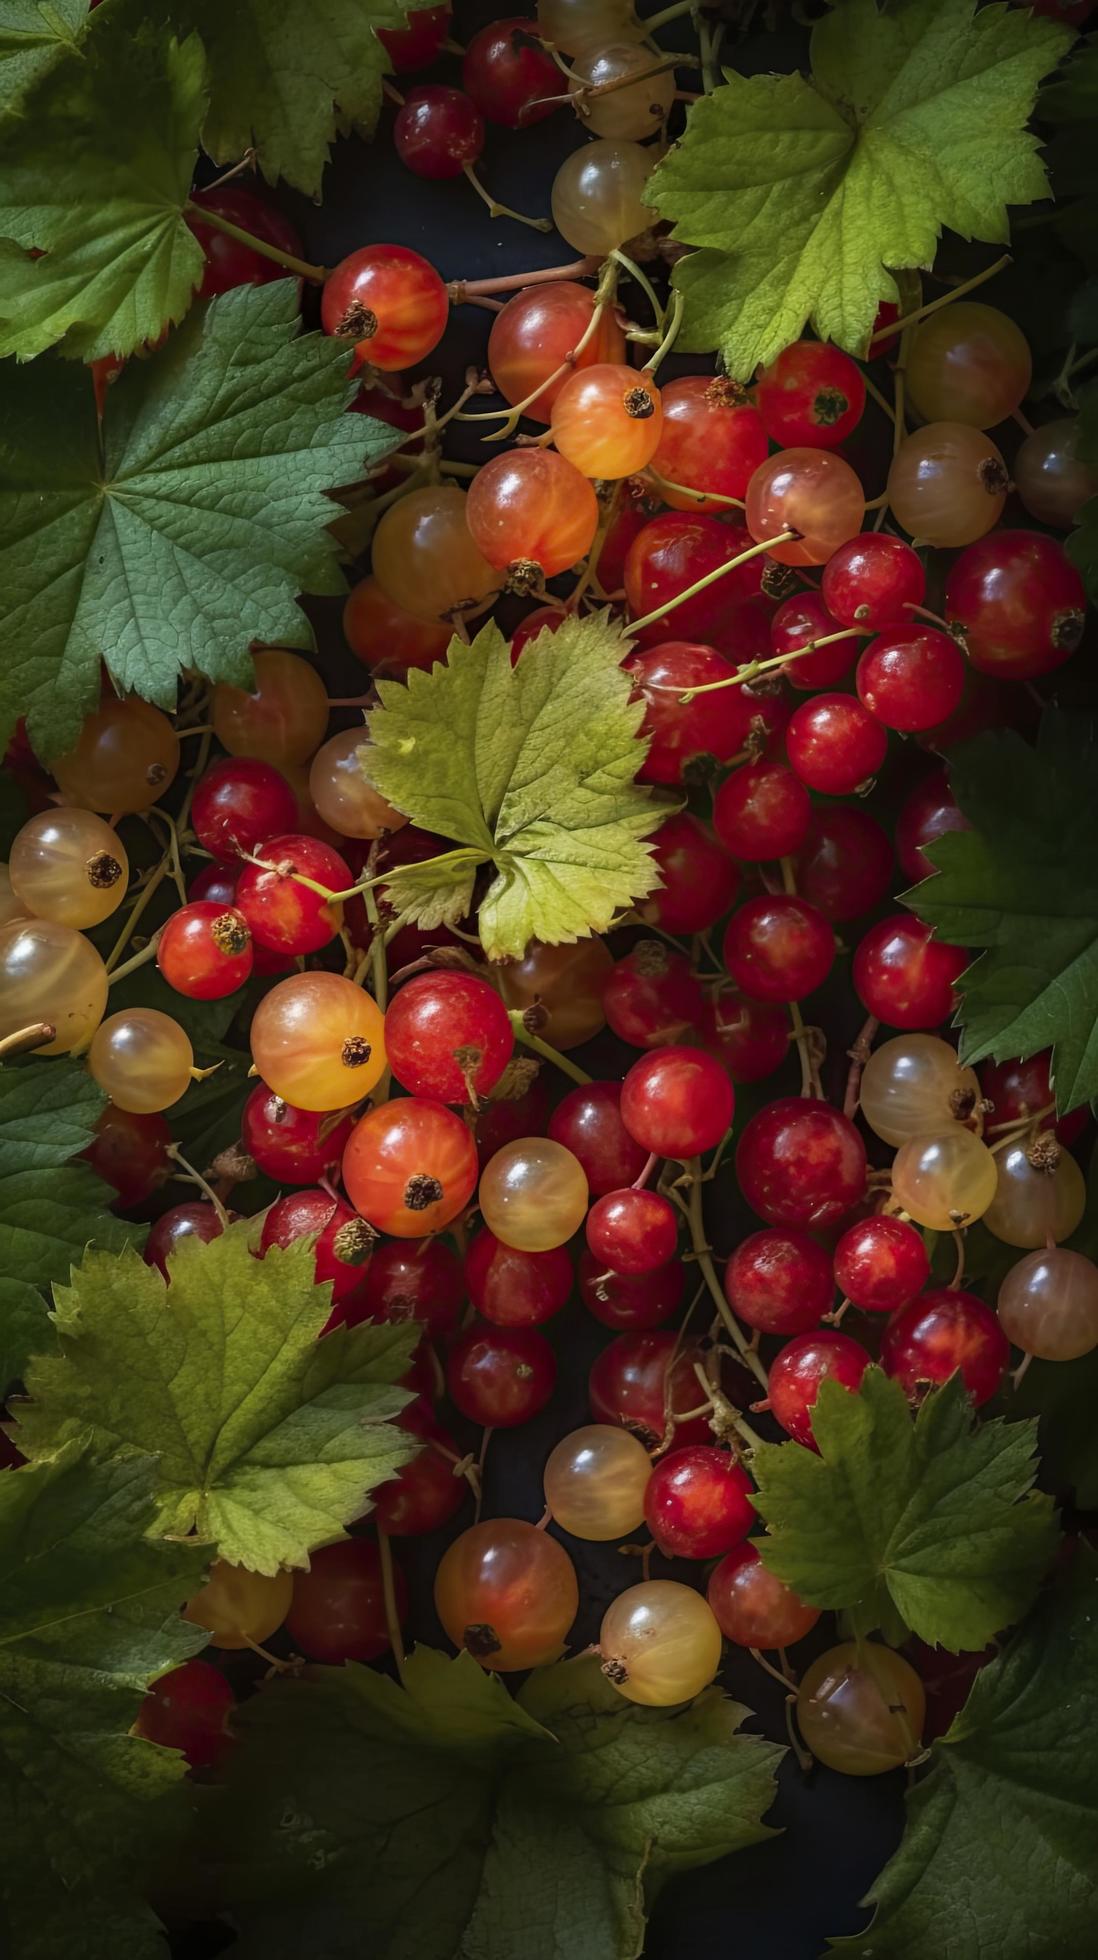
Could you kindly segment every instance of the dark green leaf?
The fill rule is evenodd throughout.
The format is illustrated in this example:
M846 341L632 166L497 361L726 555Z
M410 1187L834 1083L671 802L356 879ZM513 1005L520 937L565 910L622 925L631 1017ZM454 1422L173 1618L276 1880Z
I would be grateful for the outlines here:
M1021 1058L1052 1046L1056 1102L1063 1113L1098 1095L1098 873L1080 813L1092 808L1098 747L1090 718L1047 711L1034 749L1012 730L985 734L950 755L952 791L973 828L938 839L928 851L938 873L905 895L905 902L947 942L986 950L959 979L962 1060Z
M860 1937L831 1942L839 1952L869 1960L1048 1960L1080 1960L1092 1950L1098 1867L1098 1763L1092 1742L1098 1719L1098 1567L1089 1549L1080 1545L1070 1573L1048 1594L1003 1654L981 1670L965 1706L945 1737L933 1744L931 1767L907 1798L908 1824L900 1849L883 1871L866 1902L878 1908L872 1924Z
M246 1739L231 1765L226 1810L212 1818L224 1900L245 1931L240 1957L301 1955L311 1939L329 1960L519 1960L627 1960L641 1949L646 1904L669 1873L703 1863L770 1834L760 1820L772 1797L777 1748L736 1731L745 1711L711 1690L685 1711L638 1708L616 1695L590 1657L536 1672L515 1701L467 1655L452 1661L421 1648L406 1662L407 1689L361 1667L315 1671L309 1680L279 1682L241 1710Z
M769 1529L758 1546L765 1565L810 1604L848 1612L863 1634L881 1625L891 1637L901 1622L926 1643L956 1652L981 1650L997 1631L1017 1620L1031 1600L1058 1539L1051 1499L1033 1491L1036 1431L1032 1423L975 1422L959 1375L928 1395L913 1421L902 1387L871 1367L856 1395L825 1381L812 1418L819 1455L793 1442L760 1445L751 1464L758 1484L757 1506Z

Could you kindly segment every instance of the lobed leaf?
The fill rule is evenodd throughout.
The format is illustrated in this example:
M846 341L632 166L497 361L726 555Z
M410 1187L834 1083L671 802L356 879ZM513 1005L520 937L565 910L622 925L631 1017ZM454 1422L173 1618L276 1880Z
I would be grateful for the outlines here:
M470 646L454 639L446 662L379 686L380 705L369 717L369 745L361 751L367 777L390 803L461 848L449 857L387 874L387 899L399 915L428 927L459 920L469 909L477 865L492 863L495 874L479 906L479 931L489 959L520 957L531 939L566 943L608 928L616 915L653 889L660 879L644 837L660 823L668 808L634 780L646 751L637 736L644 713L621 666L628 643L606 614L570 619L512 668L508 644L494 622L484 627Z
M343 1536L343 1527L367 1511L369 1493L414 1454L414 1444L390 1422L410 1398L395 1384L409 1365L416 1330L387 1324L338 1328L319 1340L330 1311L330 1286L313 1284L313 1246L309 1240L253 1257L253 1221L242 1221L208 1244L185 1240L169 1262L169 1283L135 1254L90 1253L67 1286L54 1288L59 1352L32 1360L25 1380L30 1401L20 1410L19 1445L32 1459L48 1454L75 1432L90 1431L102 1453L141 1451L157 1457L157 1527L168 1536L197 1531L227 1560L270 1575L281 1566L307 1566L310 1550Z
M677 264L673 281L687 301L681 349L719 349L729 372L745 380L801 334L804 324L853 353L864 353L879 303L899 297L892 269L931 265L943 227L993 243L1008 239L1007 206L1045 197L1049 190L1036 139L1025 128L1039 83L1071 43L1070 29L999 5L975 9L974 0L900 0L880 10L874 0L845 0L815 25L811 42L812 74L742 76L726 69L726 84L692 105L685 135L655 170L648 198L679 240L698 249Z
M927 1396L913 1421L902 1388L875 1367L867 1371L857 1395L825 1382L812 1417L818 1455L794 1443L760 1445L752 1464L758 1485L757 1506L769 1529L758 1548L765 1565L810 1604L850 1613L861 1634L880 1626L897 1639L907 1627L929 1645L976 1652L1027 1609L1055 1548L1058 1534L1051 1498L1034 1490L1036 1424L986 1420L977 1427L959 1374Z

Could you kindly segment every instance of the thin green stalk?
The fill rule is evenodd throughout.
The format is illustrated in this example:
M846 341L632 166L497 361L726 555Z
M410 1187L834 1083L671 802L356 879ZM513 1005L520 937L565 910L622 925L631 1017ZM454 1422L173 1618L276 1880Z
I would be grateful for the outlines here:
M759 542L709 573L677 595L637 621L629 622L627 630L634 634L654 623L698 593L706 589L737 567L764 553L771 551L777 546L795 540L799 534L792 530L786 530L769 539Z
M522 1013L517 1010L511 1010L509 1016L516 1038L538 1055L558 1068L579 1085L586 1086L594 1079L566 1056L526 1028Z
M185 213L191 214L203 224L219 230L263 257L282 266L288 271L313 283L323 284L329 275L327 269L299 259L257 237L226 219L210 206L188 200L184 208Z
M689 1193L686 1212L694 1254L716 1308L742 1359L762 1386L764 1393L768 1392L768 1379L766 1371L755 1349L751 1346L732 1312L714 1266L706 1235L702 1201L702 1177L700 1159L694 1156L686 1166Z

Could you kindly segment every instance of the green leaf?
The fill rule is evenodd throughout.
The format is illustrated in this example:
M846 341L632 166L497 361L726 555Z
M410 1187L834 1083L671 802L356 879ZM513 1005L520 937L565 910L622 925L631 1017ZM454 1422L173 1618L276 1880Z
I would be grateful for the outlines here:
M90 1255L73 1274L71 1287L55 1289L59 1353L32 1360L25 1380L31 1401L20 1412L20 1445L32 1458L48 1453L75 1431L90 1430L102 1451L139 1450L157 1456L158 1529L173 1536L193 1530L216 1543L220 1557L270 1575L281 1566L307 1566L310 1550L343 1536L342 1526L366 1512L369 1491L393 1475L415 1450L390 1421L409 1401L408 1392L393 1385L409 1366L415 1330L386 1324L342 1327L318 1340L330 1312L330 1285L313 1285L313 1249L309 1240L253 1257L254 1226L245 1220L208 1244L185 1240L169 1264L170 1283L133 1253Z
M1018 1619L1030 1603L1058 1540L1052 1500L1034 1491L1036 1426L1031 1422L985 1421L977 1427L959 1375L928 1395L913 1421L902 1388L875 1367L867 1371L857 1395L825 1382L815 1409L812 1426L820 1455L793 1443L760 1445L751 1465L758 1484L757 1506L769 1529L758 1546L765 1565L812 1605L851 1612L862 1634L882 1625L891 1636L898 1620L925 1642L955 1651L980 1651L999 1630Z
M1002 1655L981 1669L964 1708L944 1738L933 1743L931 1767L907 1798L907 1825L902 1844L863 1903L877 1906L876 1918L862 1936L830 1942L841 1953L879 1960L1038 1960L1038 1956L1081 1956L1092 1951L1098 1864L1098 1766L1092 1741L1098 1720L1098 1564L1082 1543L1069 1573L1045 1598Z
M777 1747L735 1732L745 1711L712 1690L686 1710L641 1709L626 1702L603 1680L596 1661L586 1657L534 1673L516 1700L465 1654L453 1661L421 1648L406 1662L407 1689L361 1667L314 1671L311 1679L278 1683L241 1710L246 1739L230 1768L233 1863L224 1870L225 1902L245 1931L240 1956L304 1954L309 1939L332 1960L369 1952L372 1960L554 1960L625 1960L641 1951L646 1907L669 1873L704 1863L772 1834L759 1820L772 1799ZM222 1854L228 1827L214 1813L214 1855Z
M336 107L369 135L376 124L382 101L381 82L392 68L375 31L405 25L409 0L308 0L308 4L290 6L283 0L141 0L129 9L130 17L164 20L180 32L195 27L208 53L212 101L202 134L204 147L218 162L231 163L254 144L263 173L273 183L279 176L311 196L319 195L322 175L337 126Z
M343 579L325 526L333 508L324 490L361 472L366 460L391 446L394 433L367 418L343 413L349 395L346 352L326 335L298 333L296 286L282 282L236 290L195 311L152 359L131 362L109 391L101 454L88 375L68 364L42 360L23 371L0 368L0 619L7 651L0 680L0 734L24 711L35 747L49 755L67 747L98 697L103 658L118 686L174 709L179 670L194 669L214 680L248 682L250 640L310 649L314 639L296 594L343 591Z
M87 1164L67 1161L86 1148L106 1099L81 1065L59 1059L32 1061L20 1067L0 1070L0 1396L10 1382L22 1377L29 1354L53 1345L53 1336L41 1290L67 1278L72 1262L81 1258L89 1242L117 1249L143 1237L145 1228L128 1225L107 1210L113 1194Z
M196 1544L157 1545L144 1535L153 1519L154 1464L141 1456L94 1463L79 1440L46 1462L0 1475L0 1816L7 1915L19 1960L57 1960L61 1954L99 1955L113 1953L144 1960L164 1954L155 1920L137 1891L151 1877L154 1854L188 1822L182 1759L127 1734L147 1683L203 1646L207 1635L180 1618L179 1603L200 1587L209 1549Z
M1098 872L1078 816L1093 804L1094 773L1098 758L1094 726L1087 716L1045 712L1034 749L1013 731L990 731L950 754L951 787L972 828L937 840L927 851L938 872L905 895L905 902L948 943L987 949L958 981L961 1058L966 1062L1023 1057L1052 1046L1056 1103L1062 1114L1098 1095Z
M620 665L628 644L606 613L567 620L531 658L511 666L509 645L494 622L484 627L470 646L453 640L446 663L408 674L406 683L379 682L380 705L369 717L370 746L362 751L367 776L386 799L424 826L464 847L453 857L386 876L388 900L398 914L428 927L459 920L469 908L476 865L492 862L496 874L479 907L479 931L490 959L521 956L531 938L566 943L608 928L614 916L651 891L660 878L643 838L665 817L667 806L633 780L646 752L638 737L644 706L631 700L631 683Z
M30 89L81 42L92 21L87 0L0 0L0 116L21 112Z
M24 115L0 123L0 354L34 355L63 340L65 353L82 359L133 352L183 316L203 270L203 252L181 215L189 192L206 97L204 50L195 36L181 44L140 31L107 43L98 35L89 35L85 53L55 65L28 98ZM87 375L81 388L91 396Z
M1025 129L1038 83L1070 44L1071 31L1001 5L975 11L974 0L899 0L881 12L873 0L846 0L816 24L811 41L812 76L724 74L727 83L692 106L684 138L673 147L652 178L649 200L683 243L702 248L676 265L673 281L686 298L683 350L720 350L730 373L745 379L799 336L805 324L854 353L863 353L880 300L899 298L891 268L930 266L943 228L994 243L1009 237L1007 207L1045 197L1048 185L1035 140Z

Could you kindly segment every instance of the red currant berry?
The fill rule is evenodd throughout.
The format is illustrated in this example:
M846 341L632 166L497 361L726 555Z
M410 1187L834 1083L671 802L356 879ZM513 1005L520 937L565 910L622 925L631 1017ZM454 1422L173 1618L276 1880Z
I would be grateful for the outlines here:
M714 1148L731 1124L734 1106L733 1086L721 1065L703 1051L670 1045L642 1057L627 1073L622 1087L621 1116L628 1133L652 1154L684 1160Z
M698 1346L683 1346L677 1333L665 1330L627 1332L614 1339L595 1360L589 1375L589 1401L595 1421L620 1424L638 1434L647 1447L654 1448L663 1440L671 1419L698 1408L702 1398L694 1366L704 1358ZM675 1424L673 1434L679 1444L704 1443L712 1439L706 1415Z
M824 1101L792 1096L774 1101L750 1119L740 1138L736 1155L736 1171L741 1190L749 1206L768 1223L818 1229L836 1222L864 1196L866 1175L866 1154L863 1139L848 1118Z
M247 1097L241 1117L241 1143L260 1171L277 1182L298 1185L314 1185L323 1176L337 1171L353 1126L353 1117L345 1111L315 1112L296 1109L261 1084Z
M348 1661L371 1662L390 1649L381 1561L376 1544L364 1538L352 1538L312 1552L308 1571L294 1572L292 1603L285 1619L285 1631L297 1649L309 1659L335 1665ZM399 1567L394 1567L394 1590L398 1622L404 1623L409 1606L406 1582Z
M151 1743L180 1751L191 1768L211 1768L221 1761L234 1740L226 1725L236 1704L232 1689L220 1670L204 1660L193 1657L155 1680L143 1699L134 1724L134 1732Z
M678 1242L677 1214L668 1200L656 1192L628 1187L599 1197L588 1213L585 1229L588 1249L606 1270L629 1277L644 1274L664 1265L674 1257Z
M650 746L637 776L644 782L675 785L704 779L713 773L714 764L728 764L744 748L751 730L752 706L740 687L729 685L685 703L679 697L690 689L734 680L734 668L709 646L670 641L630 656L624 664L633 677L636 693L646 706L641 734Z
M145 1263L158 1269L164 1277L168 1278L167 1262L183 1241L192 1239L207 1243L220 1236L224 1228L223 1220L211 1202L195 1201L174 1206L162 1214L151 1227L142 1252Z
M445 285L433 267L418 253L404 246L377 244L353 252L335 267L323 287L320 315L325 332L354 343L353 372L367 363L384 371L400 370L424 359L440 341L448 323L449 301Z
M401 162L416 175L432 181L459 178L467 167L475 163L483 151L486 131L483 117L469 96L457 89L438 85L425 85L410 92L397 114L393 128L394 145Z
M561 77L540 36L536 20L519 17L510 17L490 23L472 38L466 50L462 70L463 86L487 120L513 129L539 121L552 113L561 95Z
M951 792L947 770L943 767L932 771L909 795L901 809L895 827L896 854L902 874L912 882L918 882L932 875L936 868L925 849L945 834L971 828Z
M320 950L335 937L339 922L339 909L299 880L304 876L334 893L347 890L355 881L343 856L319 840L302 834L286 834L270 839L255 852L261 863L246 863L237 881L236 902L258 944L291 957Z
M844 923L875 909L890 892L894 865L892 849L885 831L867 811L853 806L838 805L816 809L810 837L794 861L797 891L834 923Z
M855 952L852 971L855 988L866 1012L894 1029L923 1030L934 1029L951 1016L954 1004L954 984L969 962L964 950L934 939L929 928L907 913L896 913L878 922L864 935Z
M722 844L733 857L752 862L771 860L794 854L804 844L812 824L812 808L807 791L797 777L779 764L762 761L744 766L729 775L716 794L713 811L714 826Z
M190 212L185 220L204 253L206 261L198 297L206 299L244 285L259 285L286 278L286 268ZM192 193L191 204L214 213L289 256L301 259L304 248L300 236L283 212L241 184L226 185Z
M635 618L646 616L749 548L753 540L743 527L730 525L714 517L673 513L656 517L641 528L627 550L623 576L629 608ZM685 641L705 642L728 624L738 603L757 597L761 589L761 554L676 606L672 622ZM641 633L642 642L657 643L665 637L666 622L658 621Z
M191 809L191 821L199 844L217 859L228 862L243 854L253 853L272 836L291 832L298 819L297 797L287 780L269 763L250 757L230 757L213 764L196 783Z
M405 26L401 28L377 29L377 37L385 49L394 71L400 74L429 66L441 51L451 29L453 11L448 4L421 9L414 9L408 13Z
M859 790L879 772L887 751L887 735L885 729L856 698L845 694L825 693L804 702L793 712L786 731L787 756L793 769L807 787L828 795L849 795Z
M620 1118L621 1084L609 1081L595 1081L567 1092L548 1122L548 1136L572 1152L581 1164L593 1199L634 1183L646 1165L648 1154L629 1134Z
M768 453L767 437L759 412L749 404L740 384L721 377L686 375L667 383L662 389L663 429L651 468L664 480L658 484L663 500L676 510L718 513L727 507L725 499L743 500L749 480Z
M156 950L156 964L168 984L184 997L205 1001L222 998L238 990L251 974L253 963L251 933L242 911L209 900L193 902L174 912L162 928Z
M147 1199L170 1175L172 1165L167 1153L173 1132L162 1114L142 1114L126 1111L108 1102L96 1120L91 1141L81 1156L117 1194L117 1201L123 1209L130 1209Z
M804 1231L787 1228L755 1232L739 1245L725 1266L724 1291L734 1311L747 1325L765 1333L791 1335L813 1329L833 1305L834 1287L830 1258L824 1249Z
M445 1338L455 1330L466 1298L461 1261L451 1247L438 1237L414 1242L386 1241L376 1246L364 1273L355 1318L398 1323L414 1320L422 1324L431 1338Z
M685 956L674 952L660 941L643 940L613 966L604 986L602 1000L604 1016L614 1033L634 1047L654 1049L682 1039L700 1017L703 995Z
M959 707L965 688L965 659L956 641L932 628L913 626L887 632L868 646L860 656L855 677L860 702L886 727L901 732L914 732L938 726Z
M811 591L793 595L780 604L770 622L770 644L773 655L786 657L796 654L783 670L785 677L793 687L802 692L831 687L845 678L854 665L859 643L855 637L833 639L843 629L831 615L820 595ZM827 638L834 642L813 652L801 653L801 649Z
M445 1228L466 1207L476 1187L478 1171L476 1144L465 1123L442 1103L407 1096L370 1110L357 1124L345 1150L342 1167L344 1184L358 1211L380 1231L397 1238L423 1238Z
M727 1451L713 1446L693 1446L673 1450L655 1465L645 1491L645 1521L659 1550L666 1556L705 1559L720 1556L747 1537L758 1516L751 1499L752 1480Z
M1059 542L1040 532L995 530L968 547L955 559L945 589L945 613L951 624L963 630L968 659L975 668L1002 679L1031 680L1059 668L1080 645L1084 628L1086 597L1082 579Z
M833 930L823 914L797 896L776 894L748 900L733 913L723 939L723 961L734 983L747 997L780 1003L802 1000L824 983L833 963L835 946Z
M782 448L803 446L820 449L835 449L859 425L864 409L866 392L864 379L855 361L830 343L801 340L793 343L760 372L756 386L756 404L768 436Z
M885 1328L880 1359L886 1372L900 1381L909 1399L916 1402L959 1370L972 1402L979 1407L995 1394L1003 1381L1010 1358L1010 1345L995 1313L972 1293L943 1287L929 1290L898 1310Z
M516 665L525 648L543 634L555 634L565 622L568 615L554 607L544 606L531 611L514 630L511 636L511 665Z
M689 936L710 929L727 911L735 896L738 883L737 869L707 828L687 812L681 812L667 819L648 841L663 885L638 907L642 917L674 936Z
M484 1319L500 1327L529 1327L549 1320L564 1307L572 1291L573 1275L571 1259L565 1246L541 1252L526 1252L506 1245L485 1228L472 1239L464 1259L464 1277L470 1300Z
M416 1400L396 1418L396 1426L422 1442L424 1447L390 1479L372 1492L372 1520L379 1530L393 1537L420 1536L441 1528L456 1514L469 1490L468 1482L456 1470L463 1453L453 1438L437 1423L429 1406Z
M746 1539L723 1558L710 1576L706 1597L724 1636L736 1645L762 1651L782 1650L805 1637L818 1622L821 1610L806 1604L763 1565L755 1543Z
M733 1082L751 1082L763 1079L777 1069L787 1057L790 1038L789 1019L783 1007L747 998L726 984L707 1002L699 1025L703 1045L725 1068Z
M496 990L484 980L469 973L443 970L414 977L397 992L385 1015L386 1052L395 1077L410 1094L449 1103L476 1102L496 1086L513 1052L514 1038L507 1010Z
M543 1408L552 1394L557 1373L554 1354L545 1337L530 1327L475 1325L460 1336L452 1347L447 1364L447 1392L462 1415L486 1428L515 1427L529 1420Z
M863 627L871 631L885 630L903 620L909 607L923 605L927 581L921 559L908 543L887 533L863 532L837 548L823 569L821 595L827 610L841 626Z
M856 1392L871 1358L866 1349L850 1337L834 1330L798 1335L783 1347L770 1367L768 1389L771 1412L782 1427L800 1444L812 1450L819 1450L812 1429L812 1415L824 1380L834 1381L850 1392Z
M663 1266L643 1274L627 1276L605 1270L602 1263L586 1250L581 1253L578 1269L579 1290L583 1303L595 1319L616 1331L653 1329L660 1326L680 1308L685 1287L685 1269L679 1260L673 1259Z
M272 1247L287 1248L300 1240L314 1237L314 1283L331 1283L333 1310L342 1306L361 1284L364 1268L376 1241L376 1232L347 1205L322 1189L307 1189L291 1193L276 1201L265 1215L260 1241L260 1257ZM344 1316L334 1312L329 1325L339 1325Z
M997 1127L1040 1117L1041 1130L1054 1129L1061 1142L1070 1147L1082 1134L1088 1120L1086 1108L1076 1109L1058 1120L1052 1107L1055 1100L1051 1074L1052 1050L1043 1050L1025 1060L1012 1059L997 1064L985 1062L980 1071L981 1090L993 1109L986 1121Z
M878 1216L857 1222L841 1236L834 1253L834 1281L844 1296L855 1306L866 1311L890 1313L908 1304L923 1288L930 1276L930 1262L922 1236L910 1223L894 1218Z

